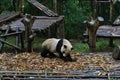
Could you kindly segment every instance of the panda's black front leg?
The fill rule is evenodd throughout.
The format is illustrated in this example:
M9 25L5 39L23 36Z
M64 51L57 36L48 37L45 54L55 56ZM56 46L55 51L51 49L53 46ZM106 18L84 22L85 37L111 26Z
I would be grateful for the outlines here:
M73 60L70 54L66 55L66 61L73 61Z
M59 56L62 60L67 61L68 61L67 57L62 55L64 54L60 52L59 51Z
M59 52L59 56L61 59L65 58L63 55L63 53Z

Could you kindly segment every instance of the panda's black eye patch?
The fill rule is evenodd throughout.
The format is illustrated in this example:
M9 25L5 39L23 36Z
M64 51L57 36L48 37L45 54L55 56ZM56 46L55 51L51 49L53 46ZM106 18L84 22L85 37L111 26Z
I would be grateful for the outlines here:
M64 44L64 48L67 48L66 44L65 46Z

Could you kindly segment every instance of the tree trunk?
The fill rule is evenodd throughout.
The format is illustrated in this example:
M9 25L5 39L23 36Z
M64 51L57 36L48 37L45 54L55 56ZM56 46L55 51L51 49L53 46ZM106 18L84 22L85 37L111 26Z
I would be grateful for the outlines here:
M113 4L112 0L110 0L110 24L114 23L113 22Z
M24 12L24 0L20 0L20 8L21 14L19 15L23 16Z
M97 30L92 29L88 29L89 35L89 40L88 44L91 52L94 52L96 49L96 32Z
M59 2L58 1L59 5L59 15L63 15L63 1L65 0L58 0Z
M102 20L103 21L105 20L101 17L96 18L98 19L93 19L92 17L90 21L85 21L88 32L89 40L88 44L91 52L94 52L96 49L96 33L101 24Z
M35 17L30 15L31 14L26 14L22 20L21 22L24 24L25 30L25 37L27 41L27 50L28 52L32 52L32 42L34 38L34 33L32 31L32 27L35 20ZM32 37L31 38L31 36L32 36Z
M57 0L53 0L53 10L56 14L57 12Z
M92 15L94 19L97 17L97 4L96 0L90 0L92 12L94 14Z

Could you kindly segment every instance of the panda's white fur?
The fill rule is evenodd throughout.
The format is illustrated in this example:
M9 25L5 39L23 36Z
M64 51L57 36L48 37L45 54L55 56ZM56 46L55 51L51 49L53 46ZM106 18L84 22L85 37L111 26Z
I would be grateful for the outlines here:
M42 46L43 50L41 54L43 57L47 55L45 54L49 54L47 53L54 55L56 53L60 54L59 55L59 57L63 56L61 57L65 56L64 57L67 55L70 55L71 51L72 51L73 47L70 42L66 39L60 39L52 38L48 38L50 39L46 39L42 44Z

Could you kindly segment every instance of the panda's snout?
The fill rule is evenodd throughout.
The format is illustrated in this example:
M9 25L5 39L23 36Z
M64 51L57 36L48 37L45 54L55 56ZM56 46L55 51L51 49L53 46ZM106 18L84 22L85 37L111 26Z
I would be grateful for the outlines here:
M65 51L62 52L65 53Z
M71 50L75 49L73 48L72 46Z

